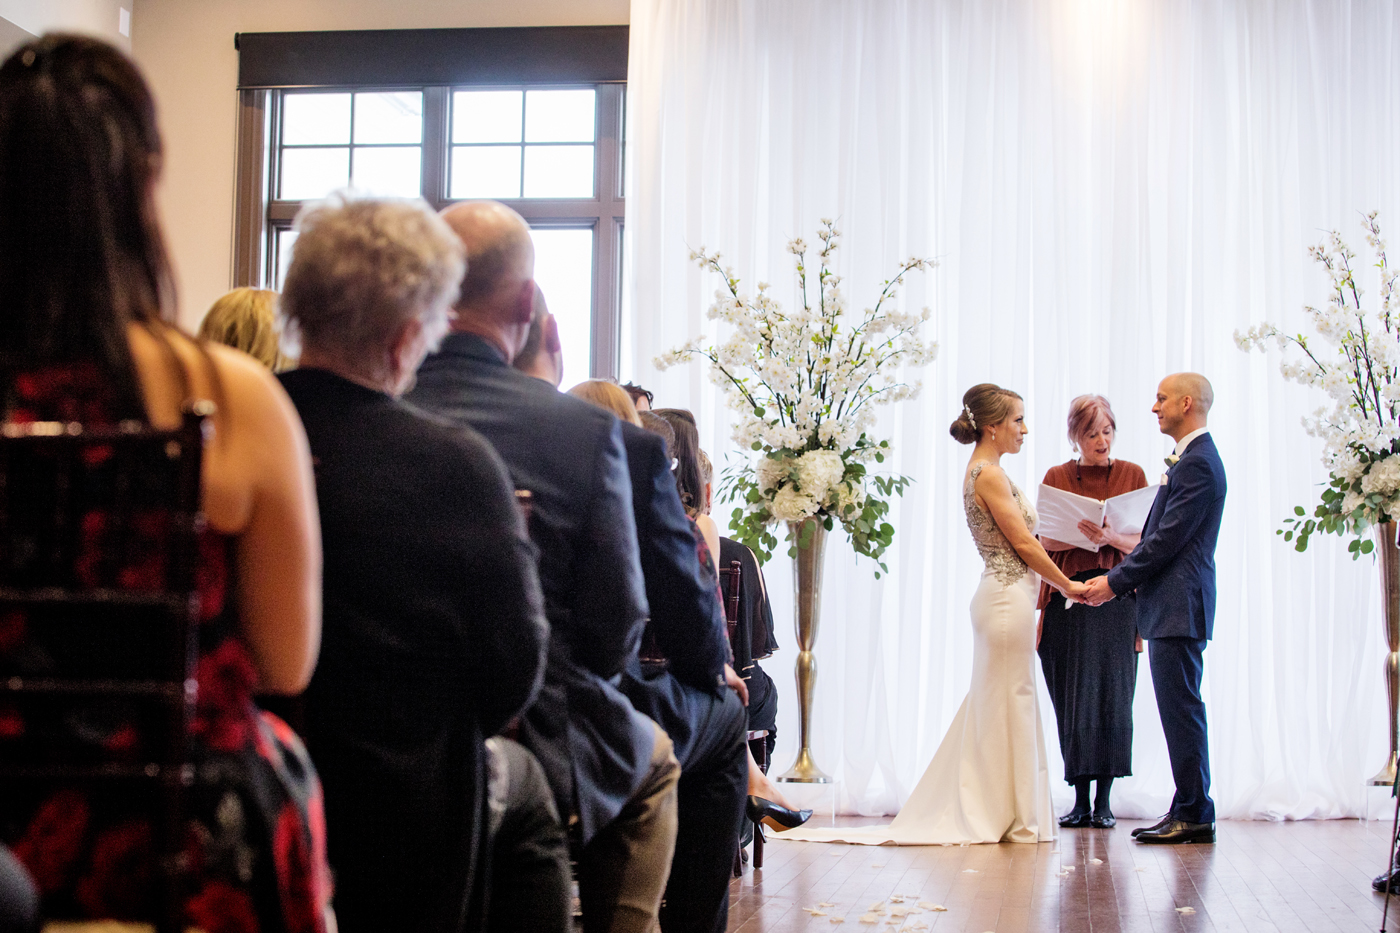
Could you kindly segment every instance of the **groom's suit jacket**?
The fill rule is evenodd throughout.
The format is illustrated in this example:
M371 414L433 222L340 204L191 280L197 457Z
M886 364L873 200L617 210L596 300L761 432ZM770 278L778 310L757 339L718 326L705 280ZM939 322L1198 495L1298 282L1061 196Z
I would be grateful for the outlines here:
M1195 439L1167 474L1167 481L1159 492L1145 524L1140 543L1127 558L1107 575L1107 583L1118 597L1137 590L1137 628L1143 638L1181 637L1207 640L1212 637L1216 595L1214 555L1227 491L1224 467L1209 433Z

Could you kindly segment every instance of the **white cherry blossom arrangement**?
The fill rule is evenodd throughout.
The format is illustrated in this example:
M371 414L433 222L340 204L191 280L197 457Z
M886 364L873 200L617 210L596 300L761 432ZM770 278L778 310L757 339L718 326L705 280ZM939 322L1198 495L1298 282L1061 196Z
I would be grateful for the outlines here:
M1367 240L1375 254L1380 283L1378 308L1365 309L1354 263L1355 256L1335 230L1324 243L1310 248L1309 255L1326 268L1330 281L1330 299L1324 308L1305 307L1321 342L1312 342L1304 335L1291 336L1266 323L1234 336L1241 350L1265 349L1272 339L1282 351L1294 346L1303 356L1280 366L1284 378L1323 390L1333 401L1302 420L1306 431L1324 442L1324 464L1331 476L1310 519L1302 506L1295 508L1296 517L1286 519L1279 532L1302 553L1315 531L1353 537L1348 547L1354 559L1373 551L1373 541L1363 537L1370 526L1400 519L1400 308L1396 308L1396 286L1400 273L1390 272L1376 212L1363 219Z
M831 262L840 233L830 219L821 221L815 307L808 296L807 245L800 237L787 244L796 261L800 306L788 312L771 296L768 283L759 283L756 295L741 294L734 270L720 266L720 253L692 252L692 259L725 280L706 316L730 325L729 335L716 346L698 337L654 360L660 370L699 356L709 361L712 382L726 390L726 405L739 415L732 434L737 443L759 453L755 459L727 467L717 499L738 502L729 528L765 562L778 544L769 527L775 522L798 523L816 517L828 531L839 521L858 553L871 557L885 571L881 556L892 541L894 530L887 520L890 498L903 493L909 478L869 474L867 463L885 461L889 440L873 440L867 433L874 423L874 407L916 396L921 384L901 382L900 366L923 367L936 358L937 344L921 340L920 329L931 313L906 314L890 306L907 272L934 267L932 260L910 258L884 284L873 307L851 315ZM812 523L803 524L788 553L809 546Z

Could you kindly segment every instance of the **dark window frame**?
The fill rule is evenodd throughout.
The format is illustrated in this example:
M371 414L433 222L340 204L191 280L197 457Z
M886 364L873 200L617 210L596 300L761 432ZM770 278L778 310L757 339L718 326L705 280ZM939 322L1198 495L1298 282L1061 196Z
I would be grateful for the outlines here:
M346 91L421 90L424 94L421 183L424 199L438 211L457 201L448 197L451 97L453 90L595 88L594 197L565 199L499 199L520 213L532 227L593 230L593 267L591 377L616 378L619 364L622 274L622 233L625 221L622 174L627 26L245 34L236 37L240 65L232 284L265 287L276 280L276 231L289 228L303 202L272 198L278 171L281 98L284 91Z

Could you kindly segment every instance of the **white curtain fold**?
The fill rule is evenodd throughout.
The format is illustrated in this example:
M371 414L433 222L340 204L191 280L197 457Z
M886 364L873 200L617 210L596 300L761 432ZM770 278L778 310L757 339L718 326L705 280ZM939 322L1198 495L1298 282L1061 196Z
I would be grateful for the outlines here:
M623 374L656 390L658 404L693 408L717 470L736 457L728 414L699 363L658 373L652 358L696 335L718 333L704 313L719 282L688 261L691 248L720 250L748 290L765 280L785 306L797 301L787 239L813 236L819 217L835 217L844 236L837 267L853 304L869 304L895 263L911 254L938 258L938 270L910 276L900 302L932 306L940 359L922 373L923 395L882 415L878 431L897 445L890 467L917 481L892 510L897 534L882 580L834 534L826 568L814 738L817 762L837 776L843 813L894 814L914 785L966 692L972 646L967 610L981 567L962 518L961 483L968 454L946 432L969 385L993 380L1025 395L1032 435L1006 467L1022 488L1033 491L1047 468L1071 457L1063 422L1072 396L1099 391L1116 405L1119 455L1156 476L1170 447L1148 411L1158 378L1177 369L1206 372L1217 390L1211 426L1232 483L1218 553L1217 637L1205 655L1214 791L1222 816L1278 819L1359 816L1367 807L1363 781L1381 764L1387 744L1378 573L1370 559L1352 562L1337 539L1318 540L1301 556L1273 534L1283 516L1314 500L1324 473L1298 419L1323 401L1277 375L1277 358L1240 353L1231 333L1265 319L1303 330L1302 304L1325 301L1325 280L1305 255L1326 229L1339 228L1364 257L1359 212L1379 208L1383 227L1400 235L1400 18L1391 2L1147 0L632 0L629 90L627 261L630 279ZM1133 775L1115 788L1120 816L1163 812L1172 786L1145 657L1139 669ZM782 691L777 769L787 767L796 746L789 566L781 555L766 568L784 650L765 664ZM1049 736L1055 733L1048 697L1041 696ZM715 504L722 528L730 507Z

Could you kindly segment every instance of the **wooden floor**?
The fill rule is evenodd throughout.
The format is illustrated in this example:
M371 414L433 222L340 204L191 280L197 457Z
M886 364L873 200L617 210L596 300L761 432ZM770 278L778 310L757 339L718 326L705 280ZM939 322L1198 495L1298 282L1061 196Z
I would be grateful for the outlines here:
M870 847L789 842L770 836L763 870L749 869L732 883L729 932L740 933L842 929L1019 933L1046 931L1125 933L1141 931L1307 931L1379 931L1384 898L1370 891L1370 879L1385 866L1391 823L1346 820L1280 823L1229 821L1218 824L1216 846L1144 846L1131 841L1130 829L1143 823L1124 821L1114 830L1065 830L1056 844L953 847ZM1400 931L1400 898L1393 898L1386 930ZM842 818L842 825L877 822L869 819Z

